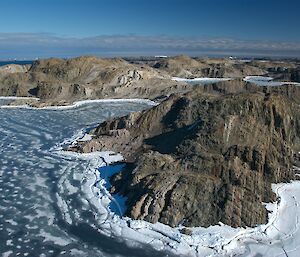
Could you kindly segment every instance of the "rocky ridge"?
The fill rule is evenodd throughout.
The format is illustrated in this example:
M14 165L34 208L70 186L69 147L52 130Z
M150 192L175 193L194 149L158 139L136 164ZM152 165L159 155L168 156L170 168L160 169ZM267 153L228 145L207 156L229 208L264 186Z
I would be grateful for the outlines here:
M263 89L256 89L245 84L237 88L235 93L228 93L200 88L185 94L176 94L152 109L102 123L93 132L96 138L79 146L80 151L103 150L111 150L123 153L128 163L127 169L112 178L112 192L118 192L128 197L128 216L153 222L159 221L172 226L182 224L188 226L207 226L221 222L233 226L254 226L267 221L267 211L262 203L274 201L275 197L271 189L271 183L285 182L294 178L293 165L296 161L295 154L299 151L300 115L298 104L291 98L280 92L263 92Z
M184 77L188 78L199 77L205 77L220 78L224 77L239 78L249 75L262 75L266 73L265 69L256 66L251 63L247 63L241 62L237 60L223 59L199 58L193 58L186 56L175 56L177 57L168 58L157 61L152 67L165 71L173 76Z
M170 75L162 71L156 70L146 65L137 65L131 64L121 59L104 59L86 56L67 60L61 59L49 59L36 61L29 67L25 68L21 66L18 72L7 72L8 66L6 66L0 70L0 94L4 96L33 96L38 97L42 100L37 104L41 106L46 105L62 105L71 103L77 100L107 98L132 98L136 97L143 98L155 98L170 92L184 91L188 88L186 84L172 81Z
M230 77L240 79L245 76L250 75L276 75L278 79L297 81L299 78L299 66L297 63L279 62L270 61L266 62L261 62L257 61L245 62L241 60L221 59L195 58L184 56L180 56L165 58L156 58L155 61L128 61L118 58L104 59L91 56L85 56L81 57L68 59L60 59L54 58L36 61L31 65L8 65L0 67L0 95L5 96L32 96L40 98L40 101L34 104L38 106L51 105L66 105L78 100L106 98L148 98L153 99L168 96L173 93L185 92L194 88L183 82L178 82L171 80L172 76L189 78L198 77Z

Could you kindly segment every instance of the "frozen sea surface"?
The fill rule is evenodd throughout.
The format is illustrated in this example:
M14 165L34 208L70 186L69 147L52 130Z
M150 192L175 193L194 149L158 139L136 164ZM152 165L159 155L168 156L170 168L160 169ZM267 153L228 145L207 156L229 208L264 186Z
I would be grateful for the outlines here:
M152 224L142 221L137 221L121 216L123 199L119 196L111 196L107 190L108 185L105 179L117 171L121 166L104 167L105 163L122 160L122 156L107 152L99 152L88 154L65 153L61 151L62 147L81 138L85 140L90 138L83 133L105 119L148 108L147 104L136 101L130 102L121 101L117 102L92 102L72 108L35 110L37 109L0 108L0 255L5 256L132 256L141 256L215 256L299 256L300 246L299 216L300 182L274 185L273 189L281 199L276 203L266 205L271 212L268 223L254 228L232 228L222 224L205 228L191 228L192 236L181 233L179 228L171 228L160 223ZM0 105L8 101L0 100Z
M95 214L89 205L81 189L87 168L91 164L91 160L72 157L67 157L57 154L55 150L59 144L76 133L91 127L100 122L115 116L121 116L133 111L141 110L150 107L144 103L98 103L81 106L75 109L59 110L10 109L0 109L0 238L0 256L144 256L144 251L132 250L122 243L115 239L110 239L100 234L94 227ZM68 208L70 212L68 218L64 216L64 208ZM7 103L10 99L2 100L0 105ZM145 251L146 255L151 256L155 253Z

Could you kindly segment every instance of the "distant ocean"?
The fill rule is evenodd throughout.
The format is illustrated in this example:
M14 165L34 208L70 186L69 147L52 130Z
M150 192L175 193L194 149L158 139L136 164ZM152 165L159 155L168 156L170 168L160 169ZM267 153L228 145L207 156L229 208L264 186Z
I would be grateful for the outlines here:
M3 66L9 64L16 64L21 65L32 64L33 62L33 60L28 60L24 61L0 61L0 66Z

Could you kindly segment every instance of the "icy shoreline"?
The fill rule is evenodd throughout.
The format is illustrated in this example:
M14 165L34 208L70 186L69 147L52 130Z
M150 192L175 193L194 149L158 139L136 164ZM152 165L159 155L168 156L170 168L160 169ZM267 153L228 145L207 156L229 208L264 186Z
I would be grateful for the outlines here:
M161 251L169 251L178 255L195 256L199 257L206 256L230 256L240 254L244 256L250 255L261 254L264 256L279 256L287 252L292 256L298 256L297 251L299 245L300 248L300 231L298 227L298 220L300 212L300 208L297 199L300 199L300 181L295 181L285 184L275 184L271 187L281 200L274 203L270 203L266 204L266 208L270 211L268 223L252 228L233 228L223 224L212 226L205 228L200 227L190 228L192 235L187 235L180 232L183 227L172 228L166 225L159 223L154 224L138 220L133 220L127 217L121 217L110 211L109 205L113 198L110 194L105 186L106 181L101 178L98 168L112 163L124 160L120 154L114 155L114 152L96 152L87 154L83 154L61 151L60 154L71 157L87 159L90 159L92 164L89 168L88 177L83 186L85 194L93 208L92 209L97 211L99 215L96 226L99 232L107 236L120 238L133 247L143 247L143 245L150 245L155 249ZM85 136L81 133L75 140L76 141ZM289 208L288 212L284 211Z
M0 108L20 108L31 109L50 110L60 110L71 109L90 104L95 103L123 103L121 102L128 103L140 103L147 104L150 106L154 106L159 104L149 99L130 98L128 99L103 99L85 100L75 101L73 104L61 106L54 106L36 107L32 107L28 105L1 105ZM9 100L26 99L30 99L39 100L39 98L27 97L18 97L8 96L6 97L2 96L1 95L0 100Z

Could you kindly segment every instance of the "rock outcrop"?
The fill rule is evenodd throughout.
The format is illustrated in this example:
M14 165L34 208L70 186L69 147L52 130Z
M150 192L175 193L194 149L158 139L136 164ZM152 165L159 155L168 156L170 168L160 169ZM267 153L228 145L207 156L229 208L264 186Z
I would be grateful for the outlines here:
M0 74L10 74L14 73L27 72L29 70L30 66L31 65L19 65L13 64L10 64L2 66L0 68Z
M251 75L262 75L266 73L266 70L262 68L256 66L251 63L247 63L236 60L224 59L198 58L193 58L186 56L177 56L175 57L162 59L153 64L154 68L165 71L173 76L190 78L197 77L209 77L218 78L225 77L240 78L244 76Z
M300 149L300 113L298 104L291 99L277 93L265 93L257 91L228 94L213 94L198 90L181 95L173 95L167 100L149 110L102 123L93 132L97 138L80 146L81 151L88 151L97 149L121 152L128 162L127 168L112 179L112 192L118 192L128 197L127 203L128 207L127 215L133 218L155 222L159 221L172 226L183 224L187 226L207 226L221 222L233 226L253 226L267 221L267 212L262 202L275 201L275 196L271 189L271 183L285 182L294 178L293 165L295 161L295 155Z

